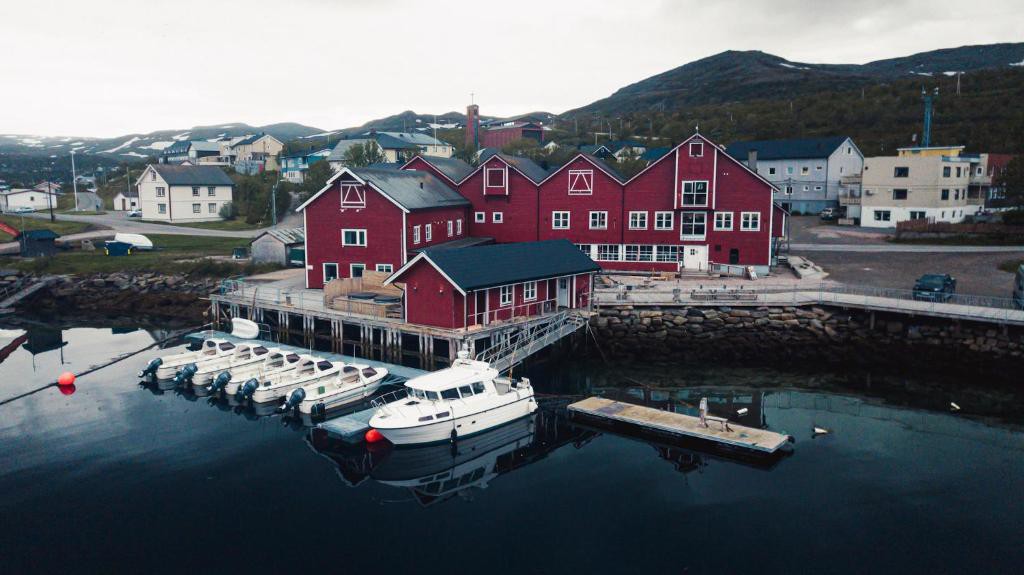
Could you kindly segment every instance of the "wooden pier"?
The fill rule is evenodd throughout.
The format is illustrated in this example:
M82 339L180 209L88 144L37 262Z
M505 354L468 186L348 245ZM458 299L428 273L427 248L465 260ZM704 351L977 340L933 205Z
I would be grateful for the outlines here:
M707 426L697 417L596 397L591 397L567 406L571 413L595 419L615 422L646 430L651 430L681 438L703 440L726 446L767 454L774 454L790 440L788 436L771 431L743 426L715 417L707 417Z

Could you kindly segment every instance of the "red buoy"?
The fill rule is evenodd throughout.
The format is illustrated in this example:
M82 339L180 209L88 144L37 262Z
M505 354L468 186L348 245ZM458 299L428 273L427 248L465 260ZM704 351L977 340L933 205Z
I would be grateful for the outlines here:
M366 442L371 443L376 443L385 439L383 435L379 431L375 429L371 429L366 432L365 437Z
M69 385L62 385L57 387L63 395L69 396L75 393L77 387L73 384Z
M76 379L74 374L70 372L64 372L60 374L57 380L58 386L72 386Z

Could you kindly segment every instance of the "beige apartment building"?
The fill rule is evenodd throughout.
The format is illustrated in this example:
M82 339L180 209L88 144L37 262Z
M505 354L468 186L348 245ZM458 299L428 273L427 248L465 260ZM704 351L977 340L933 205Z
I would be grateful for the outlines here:
M983 199L967 197L972 176L972 163L977 163L977 156L960 156L964 146L899 148L897 156L865 157L860 204L860 225L866 227L895 227L898 222L919 219L937 222L960 222L982 209Z

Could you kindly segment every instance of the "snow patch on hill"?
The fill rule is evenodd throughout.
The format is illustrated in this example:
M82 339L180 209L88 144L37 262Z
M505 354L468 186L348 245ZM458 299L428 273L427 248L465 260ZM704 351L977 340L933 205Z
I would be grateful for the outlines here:
M114 153L126 148L130 146L141 139L138 137L133 137L112 149L104 150L100 153Z
M142 146L138 146L139 149L143 149L162 150L174 144L174 141L156 141L146 145Z

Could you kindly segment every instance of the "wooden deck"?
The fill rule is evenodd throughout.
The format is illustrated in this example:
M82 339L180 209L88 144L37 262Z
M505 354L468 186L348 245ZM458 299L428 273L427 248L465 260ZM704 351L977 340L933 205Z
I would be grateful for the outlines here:
M787 436L771 431L747 427L733 423L726 424L718 418L709 418L707 427L703 426L697 417L596 397L591 397L567 406L571 412L598 419L609 420L682 437L703 440L768 454L774 453L786 444L788 440Z

